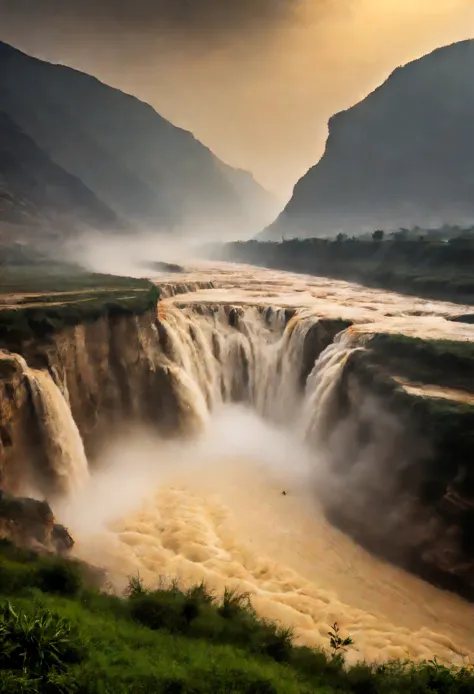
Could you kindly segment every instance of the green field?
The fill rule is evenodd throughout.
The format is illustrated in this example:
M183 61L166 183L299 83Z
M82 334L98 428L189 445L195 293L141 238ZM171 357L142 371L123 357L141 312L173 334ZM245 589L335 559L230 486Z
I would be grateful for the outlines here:
M138 315L155 308L159 294L158 288L146 279L140 279L83 272L62 266L43 268L36 266L0 267L0 347L20 349L23 342L33 338L43 338L49 334L80 323L94 321L103 316L112 315Z
M0 547L0 691L97 694L153 693L228 694L239 692L249 694L344 694L385 694L435 692L450 694L474 692L474 676L469 669L456 670L444 667L435 661L414 664L394 662L376 668L363 664L346 668L344 660L346 634L328 633L327 653L295 646L289 630L257 618L247 597L228 591L219 598L209 593L203 585L184 590L172 582L153 590L146 588L138 578L131 579L126 596L101 593L88 581L81 565L59 558L41 557L2 541Z
M434 339L425 339L398 334L386 333L378 333L369 339L367 345L371 350L375 362L388 368L395 374L411 379L419 383L436 384L442 386L462 389L468 392L474 392L474 342L470 341Z

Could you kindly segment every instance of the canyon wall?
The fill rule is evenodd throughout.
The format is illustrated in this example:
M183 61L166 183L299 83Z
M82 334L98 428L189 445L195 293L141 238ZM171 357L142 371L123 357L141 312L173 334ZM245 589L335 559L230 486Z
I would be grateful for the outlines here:
M78 325L54 334L47 340L36 340L25 346L22 356L4 351L0 359L1 379L1 434L0 465L3 486L14 491L32 477L43 491L66 491L78 457L93 461L103 444L127 424L152 422L155 427L177 429L180 405L173 396L169 369L159 358L159 344L155 313L149 312L139 316L104 317L92 322ZM79 441L71 442L71 434L76 427L85 448L81 453ZM70 467L60 474L65 458L69 458Z
M205 303L191 304L175 299L141 315L106 316L24 344L21 356L4 348L0 360L0 487L20 495L31 490L52 500L71 492L87 478L108 441L134 427L151 427L164 436L189 436L198 432L211 413L220 403L246 403L262 416L307 441L314 454L314 490L331 520L368 548L440 585L474 597L474 553L471 539L474 502L474 487L469 461L472 444L473 406L454 397L432 398L409 383L410 370L422 373L415 362L421 346L395 347L387 336L361 334L346 321L323 319L287 308ZM432 376L436 369L451 375L443 386L459 389L459 377L471 357L468 348L466 357L450 354L422 360Z
M424 386L427 377L420 367L417 381L412 383L406 373L415 366L418 345L414 345L409 358L403 361L400 346L395 360L383 344L387 335L363 336L351 336L349 330L345 337L351 348L344 351L336 347L335 358L340 367L333 374L332 386L320 400L317 427L310 427L309 440L323 452L324 463L320 474L326 512L330 520L370 550L440 586L457 592L470 599L474 598L474 551L472 530L474 518L474 477L471 463L474 426L474 397L469 394L469 370L462 382L464 390L459 389L459 375L452 366L444 371L444 385ZM314 392L321 375L316 369L308 380L307 389ZM451 360L447 352L444 356L445 364ZM431 383L435 382L431 367Z

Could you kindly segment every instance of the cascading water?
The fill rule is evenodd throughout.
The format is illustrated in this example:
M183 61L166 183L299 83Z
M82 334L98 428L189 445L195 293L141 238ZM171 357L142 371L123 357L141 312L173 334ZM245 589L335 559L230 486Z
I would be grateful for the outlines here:
M66 399L48 372L42 370L29 368L24 362L24 374L29 385L41 437L49 468L54 478L54 484L58 492L67 494L75 491L85 484L89 476L87 460L82 439Z
M164 376L158 382L161 389L168 378L175 396L202 434L182 442L147 441L141 432L137 439L112 449L87 484L87 464L80 436L62 392L48 373L23 366L50 463L65 494L64 504L54 506L60 520L68 524L77 541L76 550L81 557L107 566L114 576L139 572L151 584L162 574L177 574L189 581L204 580L220 592L226 586L249 591L258 613L294 626L297 638L303 643L326 646L329 627L336 619L355 639L359 658L374 659L439 656L442 660L461 662L465 652L456 643L467 643L471 620L463 602L370 557L325 521L315 503L314 481L305 471L300 485L293 484L295 470L301 462L318 465L318 451L309 455L301 442L304 438L314 446L330 431L335 392L347 358L357 346L349 332L343 332L334 312L331 339L318 343L318 319L310 311L206 301L180 305L169 298L156 329L146 337L157 342L146 357ZM288 469L288 486L274 473L277 466Z
M301 376L303 351L309 330L317 323L317 319L311 316L303 317L294 316L288 320L284 309L268 308L263 311L254 307L203 307L199 310L180 310L173 307L168 309L163 329L166 333L165 350L170 360L182 369L187 384L194 383L195 406L202 410L204 401L211 411L218 404L228 402L241 402L249 405L265 418L278 423L293 423L298 417L302 402Z
M316 445L321 446L331 428L334 418L336 405L334 401L336 388L348 357L359 347L354 345L354 340L350 331L344 331L336 336L333 343L324 350L316 362L306 382L303 408L302 425L302 432L306 440Z
M136 328L144 359L150 362L157 360L164 366L170 386L186 416L186 426L191 436L205 426L213 409L225 403L243 403L255 410L262 418L287 426L298 420L302 405L300 377L303 351L308 332L317 321L314 317L290 317L284 309L269 307L263 310L257 307L203 306L190 310L169 306L158 331L154 327L150 337L156 341L155 352L149 346L137 323ZM81 487L88 479L88 464L81 435L70 411L67 389L64 394L48 371L28 367L22 356L17 357L30 391L43 453L53 492L68 494ZM131 411L135 416L140 410L136 392L132 393L134 406Z

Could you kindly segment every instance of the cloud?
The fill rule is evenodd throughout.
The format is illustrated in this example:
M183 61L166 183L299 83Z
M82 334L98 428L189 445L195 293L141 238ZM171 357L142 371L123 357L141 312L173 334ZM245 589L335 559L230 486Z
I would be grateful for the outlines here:
M150 25L154 29L165 28L193 37L199 37L263 27L281 19L285 19L300 6L302 0L112 0L103 0L99 3L95 0L71 0L65 3L64 0L17 0L13 12L24 15L34 16L40 20L49 21L67 18L94 22L106 22L114 25L125 23L130 27ZM12 4L5 0L0 0L0 11Z

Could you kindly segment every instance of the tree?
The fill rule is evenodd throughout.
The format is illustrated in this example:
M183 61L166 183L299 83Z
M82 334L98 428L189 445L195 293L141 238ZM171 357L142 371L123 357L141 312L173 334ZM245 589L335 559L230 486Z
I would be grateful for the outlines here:
M372 237L373 240L378 242L383 240L384 236L384 231L382 230L377 230L373 232Z
M339 233L336 237L336 242L341 243L342 243L348 240L348 238L347 234L343 233Z

